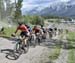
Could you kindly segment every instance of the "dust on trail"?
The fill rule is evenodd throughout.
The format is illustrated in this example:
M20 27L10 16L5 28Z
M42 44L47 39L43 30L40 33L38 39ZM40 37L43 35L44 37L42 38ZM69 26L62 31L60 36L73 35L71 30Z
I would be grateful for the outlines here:
M0 53L0 63L46 63L50 61L50 58L49 60L48 55L51 53L49 52L53 50L52 49L44 46L37 46L34 48L35 47L30 47L28 52L25 54L20 55L18 59L16 60L11 60L6 58L6 54L7 56L6 52L2 53ZM12 43L14 42L3 38L0 38L0 50L9 49L13 50L13 49L15 45L15 43Z

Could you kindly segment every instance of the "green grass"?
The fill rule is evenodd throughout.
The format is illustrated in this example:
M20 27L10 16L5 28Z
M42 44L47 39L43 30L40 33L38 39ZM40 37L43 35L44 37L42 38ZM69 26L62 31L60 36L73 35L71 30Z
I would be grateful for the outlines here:
M55 60L59 57L61 49L59 48L55 48L50 54L49 56L50 60Z
M70 40L74 40L75 38L75 32L69 32L68 35L67 39Z
M4 31L4 35L3 33L0 33L0 37L9 38L11 37L11 34L15 32L16 28L16 26L14 24L13 27L9 28L10 27L5 27ZM28 24L32 27L34 26L32 25ZM19 33L19 32L18 31L18 33Z
M70 48L69 52L68 61L67 63L75 63L75 47L74 49L73 45L75 45L75 32L69 32L68 35L67 39L69 43L69 45L72 47L68 47Z
M75 32L69 32L67 38L69 45L71 46L75 45Z
M56 45L52 52L51 51L49 56L50 60L54 60L58 59L58 58L60 54L61 49L61 45L57 44L59 45ZM61 41L62 39L64 35L65 34L61 34L59 38L60 38Z
M0 34L0 36L6 38L10 38L12 33L14 33L16 29L15 27L13 28L5 28L4 30L4 34Z
M70 49L68 58L68 62L66 63L75 63L75 49Z

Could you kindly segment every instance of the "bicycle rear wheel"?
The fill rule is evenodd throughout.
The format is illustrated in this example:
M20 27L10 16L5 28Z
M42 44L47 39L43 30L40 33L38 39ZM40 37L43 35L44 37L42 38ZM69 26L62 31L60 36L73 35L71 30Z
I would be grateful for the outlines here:
M35 41L37 45L40 45L41 40L38 38L37 37Z

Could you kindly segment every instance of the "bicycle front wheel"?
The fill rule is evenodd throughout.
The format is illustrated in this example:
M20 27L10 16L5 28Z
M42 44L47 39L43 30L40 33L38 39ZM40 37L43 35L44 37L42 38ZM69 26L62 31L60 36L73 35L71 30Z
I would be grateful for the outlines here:
M14 48L15 52L16 52L21 54L22 52L22 46L21 42L17 42L15 46L15 50Z

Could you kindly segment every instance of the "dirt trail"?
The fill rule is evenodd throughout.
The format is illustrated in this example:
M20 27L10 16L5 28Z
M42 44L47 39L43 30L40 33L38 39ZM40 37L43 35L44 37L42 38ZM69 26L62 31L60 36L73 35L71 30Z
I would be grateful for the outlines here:
M7 55L6 52L0 53L0 63L45 63L49 61L48 55L52 49L50 48L48 48L44 46L36 46L35 48L31 47L30 47L28 52L25 54L20 55L20 57L16 60L11 60L6 58L5 56ZM0 50L9 49L13 49L15 44L14 42L13 44L13 42L3 38L0 38Z
M55 42L50 41L52 42L48 41L50 42L45 42L41 43L41 46L37 46L34 48L35 47L30 47L28 52L25 54L20 55L18 59L16 60L11 60L6 58L5 56L7 55L6 52L0 53L0 63L51 63L49 58L48 58L51 51L52 53L53 49L52 47L55 46ZM13 49L15 45L16 44L12 41L2 38L0 38L0 50L7 49L12 49L13 51ZM61 49L61 50L60 54L57 60L53 61L55 63L67 63L68 52L69 51L65 49ZM57 36L52 38L55 39L59 39L57 40L61 39ZM66 39L65 35L63 38L64 39Z

